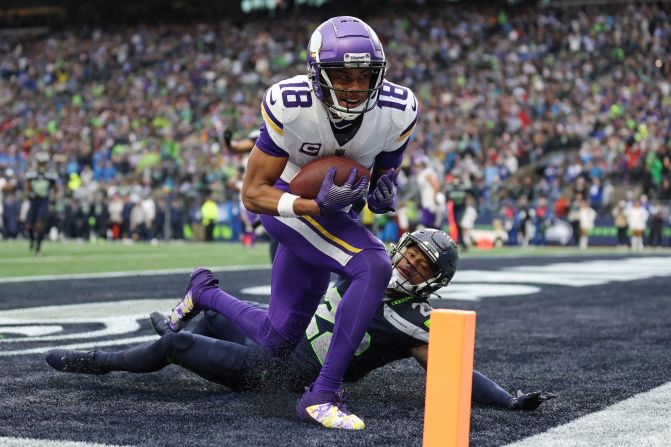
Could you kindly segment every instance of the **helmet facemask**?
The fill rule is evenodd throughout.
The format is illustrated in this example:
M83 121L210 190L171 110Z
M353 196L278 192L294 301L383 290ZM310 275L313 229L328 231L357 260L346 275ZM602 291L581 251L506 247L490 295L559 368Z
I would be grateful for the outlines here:
M378 94L383 82L386 68L386 62L379 63L324 64L316 63L309 68L309 76L313 81L313 86L316 86L321 91L320 100L329 113L329 116L337 120L346 120L350 121L355 119L362 114L372 110L377 104ZM340 89L334 87L333 82L328 73L329 69L343 69L341 68L349 69L354 68L367 69L371 69L371 76L369 88L364 90ZM354 107L342 106L339 101L338 96L342 97L347 103L351 96L357 97L362 93L366 93L366 99L362 101Z

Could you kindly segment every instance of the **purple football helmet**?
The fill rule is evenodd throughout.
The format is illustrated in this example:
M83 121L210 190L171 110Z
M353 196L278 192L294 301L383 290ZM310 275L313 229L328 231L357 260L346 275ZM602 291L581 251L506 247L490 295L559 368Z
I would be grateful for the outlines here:
M308 72L315 94L327 109L332 117L350 120L354 119L361 114L373 109L377 103L378 91L382 85L387 64L383 48L379 38L369 25L357 18L349 16L339 16L328 20L320 25L311 36L307 52ZM330 68L371 68L372 74L369 89L348 92L367 93L367 100L353 108L340 105L335 93L342 90L334 89L333 84L326 71Z

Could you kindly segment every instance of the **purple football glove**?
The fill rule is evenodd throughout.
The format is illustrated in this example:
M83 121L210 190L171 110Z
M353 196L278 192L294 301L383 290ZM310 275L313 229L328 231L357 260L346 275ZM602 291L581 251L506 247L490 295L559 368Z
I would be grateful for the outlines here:
M337 168L333 167L327 171L319 192L315 199L321 211L322 215L335 212L353 203L364 195L368 180L368 176L363 176L355 183L357 172L356 168L352 168L346 182L341 186L337 186L334 182L333 178Z
M374 188L370 190L367 199L369 208L373 213L380 214L395 210L397 198L397 190L396 181L397 173L394 173L394 169L392 168L379 178Z

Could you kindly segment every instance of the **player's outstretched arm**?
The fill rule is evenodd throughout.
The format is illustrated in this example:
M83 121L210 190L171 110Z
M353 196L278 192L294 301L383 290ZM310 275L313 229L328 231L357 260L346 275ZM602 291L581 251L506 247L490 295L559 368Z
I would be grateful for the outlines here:
M278 157L269 155L255 146L250 155L242 188L242 198L245 208L252 212L270 215L279 215L278 206L280 200L285 193L273 186L282 173L288 161L288 157ZM293 202L293 212L297 215L308 215L315 216L320 215L320 208L313 199L296 198Z
M531 411L535 410L544 402L557 396L556 394L540 391L529 393L525 393L518 391L516 396L513 396L488 377L475 369L473 372L472 393L472 401L484 405L488 405L504 409L512 410ZM422 345L411 349L411 353L422 366L426 369L428 361L428 345Z
M539 391L528 393L524 393L520 390L518 390L517 394L512 403L510 404L509 409L513 410L532 411L536 409L544 402L557 397L557 395L549 392Z

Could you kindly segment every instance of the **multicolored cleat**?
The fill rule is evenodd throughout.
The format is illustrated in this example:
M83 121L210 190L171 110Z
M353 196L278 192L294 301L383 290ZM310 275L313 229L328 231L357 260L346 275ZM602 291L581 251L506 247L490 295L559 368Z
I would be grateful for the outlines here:
M359 417L349 412L342 401L342 397L341 393L321 393L313 392L311 387L309 387L299 401L296 408L298 417L302 420L317 424L327 428L335 428L347 430L360 430L365 429L365 424Z
M173 309L169 319L169 327L174 332L178 332L184 328L186 322L190 320L197 315L201 310L197 303L198 294L205 288L219 285L218 281L213 275L211 271L202 267L198 267L192 272L188 286L185 295L177 304Z
M170 315L169 324L170 329L174 332L178 332L183 329L185 323L197 315L201 311L194 306L191 289L189 289L186 294L177 304Z

